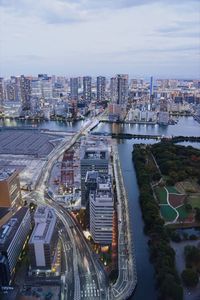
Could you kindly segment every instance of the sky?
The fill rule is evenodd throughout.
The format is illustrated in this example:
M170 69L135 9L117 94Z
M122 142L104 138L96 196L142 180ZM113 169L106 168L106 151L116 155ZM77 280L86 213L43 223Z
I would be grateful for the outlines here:
M158 78L200 78L200 0L195 0L0 0L0 76L21 75L34 75L42 73L71 76L92 75L92 76L101 75L112 76L119 73L127 73L132 77L143 77L154 76Z

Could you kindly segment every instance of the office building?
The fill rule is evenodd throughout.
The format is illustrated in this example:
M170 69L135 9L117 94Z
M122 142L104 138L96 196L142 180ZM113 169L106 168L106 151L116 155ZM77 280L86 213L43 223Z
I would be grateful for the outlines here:
M4 98L4 82L3 78L0 78L0 105L3 104Z
M46 78L41 80L41 84L42 96L43 98L49 100L47 99L52 99L53 97L53 89L51 79L52 78L48 77Z
M22 251L25 246L31 228L30 217L30 213L28 207L23 207L17 211L4 225L0 227L0 283L6 286L10 283L14 275L16 265Z
M20 78L20 89L21 99L22 107L22 111L27 111L31 109L31 84L30 79L22 75Z
M114 206L113 201L113 197L111 177L110 175L100 175L97 179L97 185L96 190L94 184L92 189L90 189L89 195L90 217L90 232L93 239L95 243L98 243L102 245L107 245L112 243L112 236L113 214Z
M31 96L34 97L41 98L42 96L42 87L41 80L36 79L32 79L31 82Z
M150 98L154 97L153 96L154 91L153 88L153 76L151 76L150 81Z
M160 111L165 112L169 111L168 110L168 103L167 99L166 99L163 97L161 97L160 100Z
M86 175L88 171L98 171L100 175L101 174L105 175L108 174L109 164L109 160L108 145L106 140L101 140L93 138L94 139L90 139L82 141L80 157L81 173L81 195L82 205L86 205L88 201L88 199L86 199L86 187L85 185Z
M70 78L70 96L71 100L75 100L78 101L78 89L79 85L78 78Z
M124 105L126 105L128 100L128 75L124 74L120 74L116 76L117 82L117 104Z
M21 201L21 194L20 187L19 174L17 170L13 167L0 167L0 207L8 207L6 208L12 207L16 205L19 205Z
M160 111L159 113L158 122L160 125L168 125L169 123L169 112L164 111Z
M115 77L111 78L110 89L111 99L111 103L109 106L109 119L113 121L119 121L124 120L126 113L126 109L128 98L128 75L124 74L120 74Z
M63 156L63 159L61 165L61 182L64 186L68 188L72 188L74 184L74 151L72 150L70 151L66 151Z
M160 108L158 122L161 125L168 125L169 121L168 103L167 99L166 99L163 97L161 97L160 102Z
M92 82L92 78L88 76L84 76L86 77L83 77L83 100L86 102L90 103L91 101L91 94Z
M102 76L98 76L97 79L97 101L105 101L105 97L106 85L106 78Z
M29 241L29 247L30 261L32 270L44 270L48 271L51 270L54 260L56 253L56 249L58 238L57 228L56 223L56 215L54 209L46 206L38 206L34 215L35 225Z

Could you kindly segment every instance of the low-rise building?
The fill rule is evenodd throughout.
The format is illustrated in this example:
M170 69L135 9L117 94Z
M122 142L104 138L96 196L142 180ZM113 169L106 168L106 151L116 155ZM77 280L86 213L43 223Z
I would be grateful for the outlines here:
M57 241L58 241L58 236L56 228L57 218L54 209L46 206L38 206L35 213L34 217L35 225L31 236L29 242L29 250L31 267L33 271L36 270L40 271L41 270L47 271L51 271L55 257Z
M17 170L13 167L0 167L0 207L12 207L20 203L21 201L21 194L20 187L19 174Z

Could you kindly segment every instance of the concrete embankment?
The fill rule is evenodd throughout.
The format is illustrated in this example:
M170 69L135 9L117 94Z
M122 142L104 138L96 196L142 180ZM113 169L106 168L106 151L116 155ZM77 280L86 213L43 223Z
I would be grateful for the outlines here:
M112 148L114 173L116 183L117 201L118 223L118 277L116 282L111 288L111 298L114 299L124 300L129 298L135 290L137 283L137 279L136 264L134 250L132 235L132 231L130 223L129 207L128 203L128 199L125 188L121 169L120 162L118 154L118 149L115 141Z

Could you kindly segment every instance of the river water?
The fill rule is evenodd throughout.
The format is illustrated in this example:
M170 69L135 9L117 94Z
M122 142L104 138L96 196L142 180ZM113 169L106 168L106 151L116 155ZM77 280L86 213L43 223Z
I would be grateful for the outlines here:
M134 294L131 298L131 300L156 300L156 294L154 276L154 270L149 261L148 244L147 246L148 239L143 232L143 226L144 226L138 198L139 194L135 171L134 165L132 161L132 151L134 143L154 143L156 140L119 140L118 143L119 154L121 162L122 171L126 188L128 195L132 227L133 227L133 237L136 257L138 280L138 285ZM120 124L115 124L101 123L93 130L96 132L119 133L119 132L139 134L176 136L180 135L189 136L200 136L200 124L195 121L192 117L181 117L177 125L163 126L156 125ZM46 121L38 123L27 121L12 121L6 120L5 122L0 121L0 126L14 126L29 125L36 126L39 128L62 131L76 131L80 129L86 121L80 121L73 123L68 123L56 121ZM198 147L200 145L194 145Z

